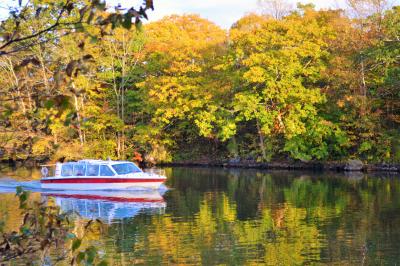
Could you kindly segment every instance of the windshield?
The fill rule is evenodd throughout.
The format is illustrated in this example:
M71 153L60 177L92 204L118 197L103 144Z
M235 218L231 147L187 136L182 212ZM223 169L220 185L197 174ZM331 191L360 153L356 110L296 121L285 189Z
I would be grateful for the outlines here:
M133 173L142 172L137 166L132 163L123 163L121 164L116 164L112 165L113 169L118 173L116 174L126 174Z

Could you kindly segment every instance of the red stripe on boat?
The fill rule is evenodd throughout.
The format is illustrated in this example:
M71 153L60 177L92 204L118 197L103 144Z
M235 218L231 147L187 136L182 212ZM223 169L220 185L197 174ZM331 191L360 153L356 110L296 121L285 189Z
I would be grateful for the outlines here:
M44 183L60 183L58 184L65 183L146 183L159 182L163 182L167 179L143 179L135 178L137 179L129 178L63 178L61 179L43 179L39 182Z
M158 199L138 198L132 198L114 197L108 196L88 195L74 195L60 194L56 194L50 193L52 194L43 194L47 196L66 198L80 199L99 200L109 201L118 202L128 202L147 203L145 202L154 203L165 203L164 199Z

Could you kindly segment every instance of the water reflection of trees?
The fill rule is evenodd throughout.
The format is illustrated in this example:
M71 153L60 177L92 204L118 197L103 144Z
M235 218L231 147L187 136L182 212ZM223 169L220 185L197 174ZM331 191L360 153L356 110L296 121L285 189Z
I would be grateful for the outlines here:
M339 264L386 264L393 264L398 258L397 252L400 248L398 227L400 223L400 181L394 177L380 177L370 176L346 177L340 174L328 173L271 172L251 170L239 170L175 168L169 172L169 186L173 188L164 195L166 206L165 214L157 215L146 213L140 213L134 217L115 222L106 226L107 230L93 238L105 252L111 264L162 264L255 264L286 265L309 264L320 262ZM12 207L13 201L7 196L0 204L0 214L13 219L21 219Z
M167 203L166 216L136 216L127 227L141 228L134 233L135 239L130 238L133 249L124 249L131 258L147 263L155 263L162 262L184 264L229 264L260 263L289 265L315 262L320 261L342 263L377 263L393 261L397 255L383 257L380 251L396 243L399 236L394 225L400 224L396 213L399 209L399 181L394 178L383 178L365 177L353 179L334 174L271 173L245 170L227 171L215 169L188 169L174 169L173 176L169 181L174 190L169 191L165 196ZM383 239L388 231L392 234Z

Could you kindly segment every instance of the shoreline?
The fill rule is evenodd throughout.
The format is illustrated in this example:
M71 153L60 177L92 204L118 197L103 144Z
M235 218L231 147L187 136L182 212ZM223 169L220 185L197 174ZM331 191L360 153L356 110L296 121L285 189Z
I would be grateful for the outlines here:
M144 162L139 163L140 167L147 168L154 166L167 167L208 167L231 168L254 169L277 170L302 171L301 170L341 172L388 172L395 173L400 172L400 163L364 163L359 160L337 161L319 162L315 161L311 162L293 161L288 160L286 161L275 161L263 163L247 160L240 161L236 160L217 160L213 161L203 160L189 160L187 161L180 161L165 163L155 163L155 164ZM0 164L17 167L22 165L29 166L37 166L40 164L45 163L46 160L37 161L35 160L0 161Z
M167 167L212 167L231 168L254 169L277 170L282 170L299 171L303 170L322 171L347 172L394 172L392 173L400 172L400 164L378 163L362 163L362 165L353 166L347 162L305 162L295 161L260 163L247 161L243 162L215 161L216 162L198 161L182 161L180 162L162 163L156 164L156 166Z

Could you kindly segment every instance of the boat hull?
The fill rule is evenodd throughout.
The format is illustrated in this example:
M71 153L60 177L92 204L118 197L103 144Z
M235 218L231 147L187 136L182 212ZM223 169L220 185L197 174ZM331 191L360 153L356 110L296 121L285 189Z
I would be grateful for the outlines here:
M62 190L127 190L131 189L142 188L157 189L164 183L165 179L161 178L80 178L65 178L43 179L41 181L41 186L43 189Z

